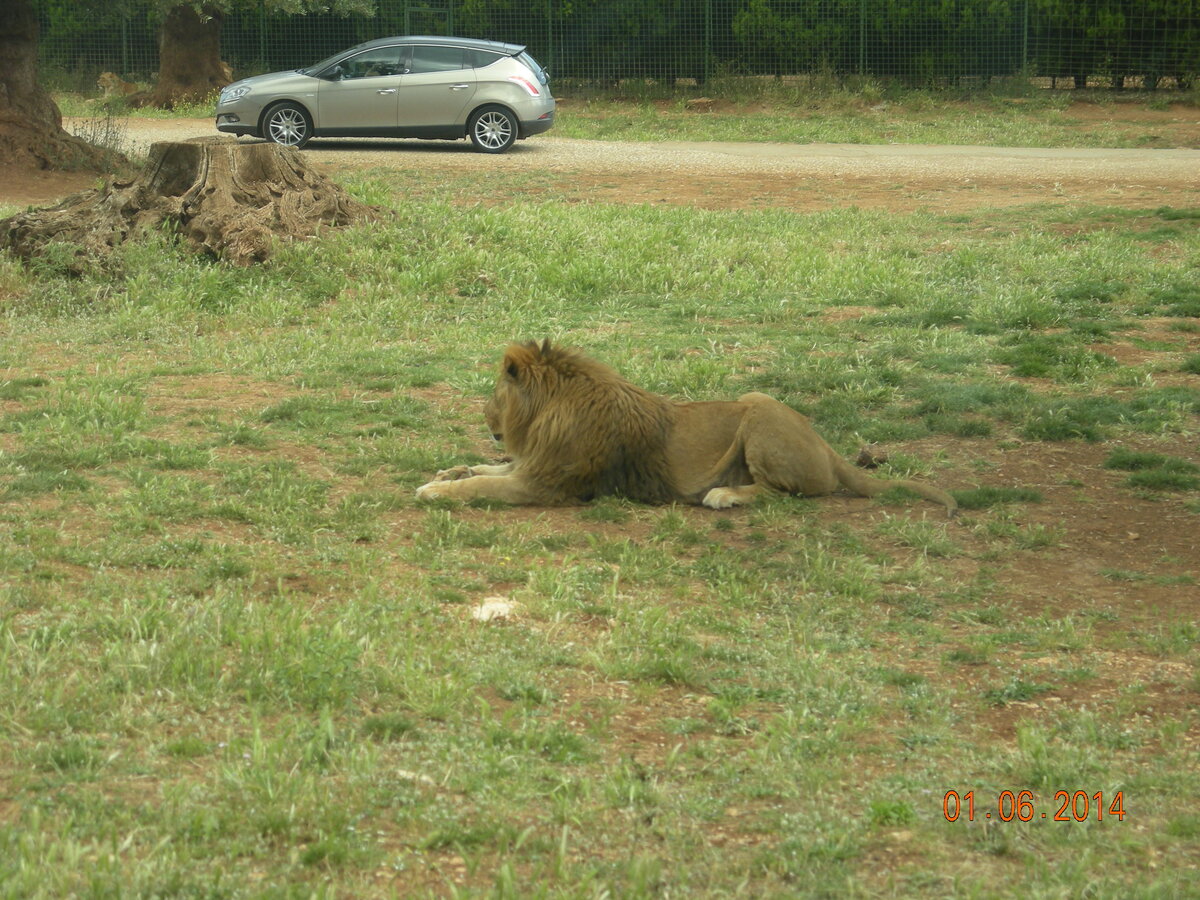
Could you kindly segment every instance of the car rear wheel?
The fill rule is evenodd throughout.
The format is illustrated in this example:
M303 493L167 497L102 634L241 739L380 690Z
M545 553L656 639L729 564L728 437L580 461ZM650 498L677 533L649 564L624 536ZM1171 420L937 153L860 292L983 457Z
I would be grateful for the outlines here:
M516 140L518 132L518 124L514 115L506 110L496 107L481 109L473 114L468 125L468 133L476 150L487 153L502 153L509 149Z
M306 110L298 104L287 102L278 104L270 108L264 117L263 133L267 140L281 145L299 148L304 146L312 136L313 127L311 119Z

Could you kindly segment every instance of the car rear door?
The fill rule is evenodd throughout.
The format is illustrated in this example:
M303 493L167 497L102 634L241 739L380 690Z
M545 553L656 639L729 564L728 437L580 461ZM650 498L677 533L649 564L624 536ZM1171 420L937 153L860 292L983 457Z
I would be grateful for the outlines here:
M341 74L337 80L322 80L318 93L315 127L319 130L363 134L395 128L398 120L399 90L403 76L402 47L393 46L366 50L339 63Z
M465 66L466 52L463 48L430 44L415 44L410 47L411 54L407 63L408 72L401 79L399 105L399 123L402 128L421 128L444 127L465 123L466 109L476 90L475 70Z

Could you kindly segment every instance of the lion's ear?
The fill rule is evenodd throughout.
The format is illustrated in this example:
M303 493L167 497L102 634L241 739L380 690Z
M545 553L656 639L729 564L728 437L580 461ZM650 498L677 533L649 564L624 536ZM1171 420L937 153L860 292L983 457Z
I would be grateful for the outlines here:
M541 354L545 356L550 353L551 347L550 339L548 337L544 339L541 348Z
M504 375L515 382L520 380L521 372L535 360L538 349L536 342L529 342L523 345L514 344L509 347L504 357L501 368Z

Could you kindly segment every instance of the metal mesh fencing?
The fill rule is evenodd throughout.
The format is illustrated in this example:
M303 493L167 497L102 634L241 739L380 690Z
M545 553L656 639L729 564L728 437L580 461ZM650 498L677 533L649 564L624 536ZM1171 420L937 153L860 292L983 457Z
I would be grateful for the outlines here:
M1028 78L1059 87L1191 87L1200 69L1200 0L415 0L377 0L375 16L277 13L265 0L249 0L226 15L222 31L222 53L238 77L303 66L364 40L396 34L454 34L523 43L551 72L557 93L634 84L670 89L703 85L722 79L874 78L919 87L981 87L996 78ZM33 0L42 21L40 62L43 78L53 87L88 89L102 70L147 82L159 66L155 24L148 0L130 0L94 11L56 0Z

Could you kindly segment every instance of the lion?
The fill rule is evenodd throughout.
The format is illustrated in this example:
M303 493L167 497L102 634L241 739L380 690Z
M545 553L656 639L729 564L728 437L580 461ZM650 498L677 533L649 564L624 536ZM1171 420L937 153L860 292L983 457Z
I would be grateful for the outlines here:
M113 72L102 72L97 79L97 86L101 89L103 98L107 99L114 96L127 97L137 93L140 89L136 84L122 79Z
M901 486L945 507L952 517L958 504L947 492L920 482L878 479L860 471L840 457L813 428L808 418L766 394L749 392L735 401L677 402L635 386L606 365L548 341L512 344L504 355L492 397L485 406L485 417L496 440L503 442L512 460L505 464L460 466L440 471L416 493L423 500L488 498L519 505L571 505L612 494L647 503L682 502L721 510L746 504L765 492L821 497L842 488L868 498Z

